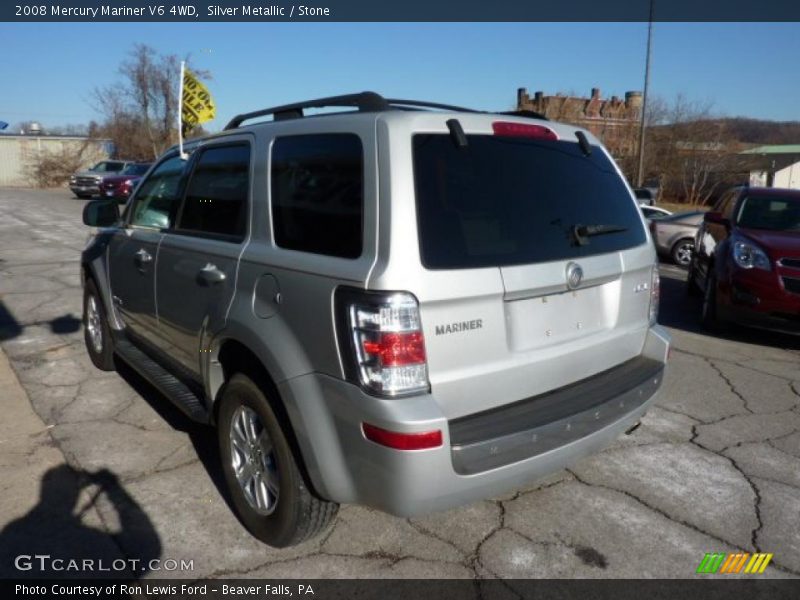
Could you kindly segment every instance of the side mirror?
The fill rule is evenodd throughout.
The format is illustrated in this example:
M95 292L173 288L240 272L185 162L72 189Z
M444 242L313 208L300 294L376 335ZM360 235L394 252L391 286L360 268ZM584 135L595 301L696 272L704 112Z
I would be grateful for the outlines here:
M94 200L89 202L84 206L83 213L83 224L94 227L106 227L114 225L119 221L120 217L118 206L116 202L105 200Z
M722 216L722 213L713 211L704 213L704 223L711 223L721 225L728 227L730 226L730 220Z

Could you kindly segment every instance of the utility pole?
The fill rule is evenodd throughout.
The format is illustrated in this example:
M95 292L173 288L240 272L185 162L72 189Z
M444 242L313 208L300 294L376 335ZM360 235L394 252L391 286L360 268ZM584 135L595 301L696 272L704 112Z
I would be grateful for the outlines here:
M644 166L645 131L648 95L651 60L652 33L653 19L653 10L654 0L650 0L647 43L645 72L641 114L638 155L638 165L637 172L636 187L642 187L644 174L643 172Z

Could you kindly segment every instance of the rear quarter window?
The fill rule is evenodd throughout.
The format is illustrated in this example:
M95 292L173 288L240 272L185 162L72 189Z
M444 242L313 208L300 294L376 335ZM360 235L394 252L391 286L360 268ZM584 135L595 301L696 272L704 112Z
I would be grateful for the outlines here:
M596 146L588 157L572 141L551 141L484 135L469 135L466 148L456 147L447 134L416 134L412 141L417 213L422 263L429 269L474 268L544 262L618 251L644 244L646 236L639 211L625 184L606 155ZM587 245L578 244L573 233L575 225L609 225L623 230L591 237Z
M337 257L354 259L362 255L363 239L363 147L358 135L334 133L280 137L274 141L272 149L271 178L271 206L275 243L282 248Z

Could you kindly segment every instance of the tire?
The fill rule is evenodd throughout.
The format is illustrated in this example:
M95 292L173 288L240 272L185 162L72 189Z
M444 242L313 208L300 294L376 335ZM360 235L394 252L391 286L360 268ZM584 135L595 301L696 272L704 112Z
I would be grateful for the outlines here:
M691 263L694 246L694 241L690 238L684 238L674 244L670 253L673 263L682 267L688 267Z
M321 533L332 521L338 510L338 504L317 497L306 482L282 426L262 388L244 373L237 373L226 383L221 395L217 423L219 447L225 479L238 516L250 533L272 547L287 547L300 543Z
M83 314L84 338L87 351L93 364L98 368L105 371L115 371L113 355L114 355L113 342L103 302L95 283L92 279L87 279L84 289Z
M80 199L89 199L93 196L85 194L81 194L75 193L76 197Z

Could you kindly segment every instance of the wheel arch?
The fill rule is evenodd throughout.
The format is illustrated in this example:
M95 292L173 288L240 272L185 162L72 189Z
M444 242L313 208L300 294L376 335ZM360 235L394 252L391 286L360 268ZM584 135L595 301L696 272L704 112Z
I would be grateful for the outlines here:
M218 406L218 399L225 382L229 380L234 373L243 372L252 376L256 376L269 386L269 392L276 392L276 398L280 398L277 392L277 386L270 372L256 352L246 344L234 338L226 338L217 343L211 358L208 363L208 390L212 405L212 416L215 423Z
M208 363L208 389L212 403L209 412L211 423L216 426L218 422L219 400L225 384L235 373L243 373L252 379L264 392L282 426L299 468L309 488L319 496L323 497L318 471L311 448L306 447L307 441L302 431L298 431L297 419L291 419L292 411L280 393L278 384L280 380L274 376L266 361L262 360L260 354L249 345L236 338L230 337L218 341Z
M675 248L681 243L687 241L691 242L693 246L695 243L695 238L687 235L683 235L676 238L672 244L670 248L670 252L674 251Z
M108 232L100 232L92 241L82 253L80 270L82 287L90 279L94 282L101 297L111 329L119 331L123 329L124 325L117 312L112 300L107 256L108 244L113 234Z

